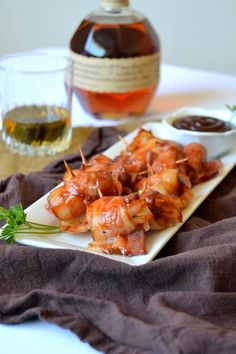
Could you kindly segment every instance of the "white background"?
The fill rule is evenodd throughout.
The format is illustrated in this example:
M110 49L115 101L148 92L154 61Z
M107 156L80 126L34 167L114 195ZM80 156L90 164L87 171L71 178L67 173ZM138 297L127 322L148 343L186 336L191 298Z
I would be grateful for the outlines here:
M162 43L162 54L163 62L169 64L192 67L232 74L236 74L236 0L130 0L132 7L146 15L159 33ZM67 46L73 33L85 15L99 6L99 0L0 0L0 56L11 52L51 46Z

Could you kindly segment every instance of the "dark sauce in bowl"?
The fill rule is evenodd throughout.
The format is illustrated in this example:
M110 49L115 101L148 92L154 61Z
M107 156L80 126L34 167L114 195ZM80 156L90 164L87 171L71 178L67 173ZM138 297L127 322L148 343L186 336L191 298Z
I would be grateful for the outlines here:
M175 128L183 130L186 130L200 132L214 132L212 133L224 132L235 129L236 127L232 124L216 118L204 116L197 116L191 115L193 116L184 116L175 120L172 124Z

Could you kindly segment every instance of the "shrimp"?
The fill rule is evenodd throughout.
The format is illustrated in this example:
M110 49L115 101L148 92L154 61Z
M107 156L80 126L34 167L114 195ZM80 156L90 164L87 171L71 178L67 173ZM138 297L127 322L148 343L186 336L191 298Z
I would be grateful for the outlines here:
M90 246L90 250L94 247L99 248L103 252L112 254L113 253L120 253L124 255L145 254L146 252L144 242L143 231L149 231L149 222L153 218L152 214L144 200L140 200L138 194L132 194L127 196L104 197L97 200L88 206L86 214L91 229L94 242ZM134 249L130 248L131 240L135 238L139 238L139 243L140 247L135 247Z
M107 165L112 163L113 161L113 160L103 154L98 154L94 156L90 159L90 160L89 164L92 165L98 165L102 164Z
M148 145L148 149L156 148L157 146L161 146L165 144L165 141L158 138L153 135L151 131L148 131L144 129L140 129L140 130L136 136L133 140L131 144L128 144L127 148L126 146L126 150L128 153L132 153L140 149L146 148Z
M193 185L195 185L208 180L218 175L220 168L223 164L219 161L206 161L207 156L207 152L204 146L200 144L196 143L192 143L187 145L182 149L187 159L188 174Z
M135 190L138 191L148 190L152 191L157 192L164 197L165 196L174 197L176 202L178 196L179 203L181 204L181 210L188 206L191 201L193 197L193 194L191 190L192 186L190 180L187 175L180 174L179 170L175 169L167 169L147 177L145 177L138 182L135 186Z
M142 172L147 170L147 166L148 166L152 163L159 152L161 147L164 143L164 141L157 138L149 131L141 129L138 134L134 139L133 142L126 147L126 150L121 151L120 155L115 158L115 162L116 161L123 165L128 174L133 174Z
M79 177L81 176L81 170L85 172L96 172L107 173L117 177L118 181L123 185L125 186L129 184L130 177L127 173L123 165L118 162L114 161L106 156L102 154L98 154L91 158L90 162L85 164L83 162L83 164L82 168L73 170L73 171L68 170L65 174L64 177L64 182L72 177L72 175Z
M86 209L86 204L83 197L76 195L71 194L66 187L63 185L51 191L47 199L47 209L57 217L60 221L60 226L63 231L74 232L85 232L89 230L87 219L82 222L82 216L85 215Z
M145 189L145 188L154 190L159 192L163 194L164 195L177 195L179 190L180 185L179 187L180 182L179 177L179 173L177 169L167 169L157 173L156 173L150 176L142 178L135 186L135 191L137 191Z
M64 184L66 185L67 189L71 194L83 196L84 197L91 202L99 198L98 188L103 195L121 195L122 191L122 184L118 180L117 174L107 171L90 171L78 170L75 172L75 176L68 176L68 175L64 177Z
M108 254L121 254L124 256L145 255L147 252L145 242L145 233L143 229L139 229L128 235L117 235L117 237L113 239L111 243L105 242L94 241L89 244L88 247L89 250L96 252Z
M167 141L166 145L164 145L152 164L152 170L155 174L165 169L178 169L181 174L186 174L186 160L181 146L173 142Z
M112 175L117 176L118 181L124 186L128 185L130 180L130 177L127 172L124 166L118 162L114 161L110 163L97 163L93 164L93 163L88 167L87 171L104 171L112 173Z
M87 172L83 170L77 170L71 171L69 168L64 177L64 184L53 190L49 195L47 201L48 202L47 207L60 221L61 229L73 233L89 231L88 223L86 217L86 208L90 203L99 198L99 193L106 195L120 195L122 192L122 185L117 179L117 177L110 172L101 171L95 172Z
M159 192L148 189L140 193L140 198L146 201L149 208L153 215L153 218L150 223L150 230L156 230L160 231L172 226L173 226L182 221L182 212L183 207L180 198L173 196L163 195Z

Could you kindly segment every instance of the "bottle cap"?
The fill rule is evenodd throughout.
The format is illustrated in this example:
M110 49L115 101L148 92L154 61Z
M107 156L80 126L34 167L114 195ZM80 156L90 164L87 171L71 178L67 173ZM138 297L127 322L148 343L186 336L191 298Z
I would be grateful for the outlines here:
M101 0L101 6L104 8L117 9L123 7L129 6L129 0Z

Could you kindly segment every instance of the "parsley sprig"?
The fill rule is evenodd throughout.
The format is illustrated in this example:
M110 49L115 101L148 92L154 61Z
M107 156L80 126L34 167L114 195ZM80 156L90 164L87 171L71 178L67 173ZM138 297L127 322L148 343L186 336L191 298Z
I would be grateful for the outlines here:
M56 234L61 232L59 226L46 225L34 222L27 221L26 218L27 214L25 213L21 204L16 204L18 205L13 206L8 210L0 206L0 220L5 220L6 224L0 231L0 240L4 240L8 245L15 241L15 236L23 234Z
M236 105L226 105L226 107L233 113L231 114L236 114Z

